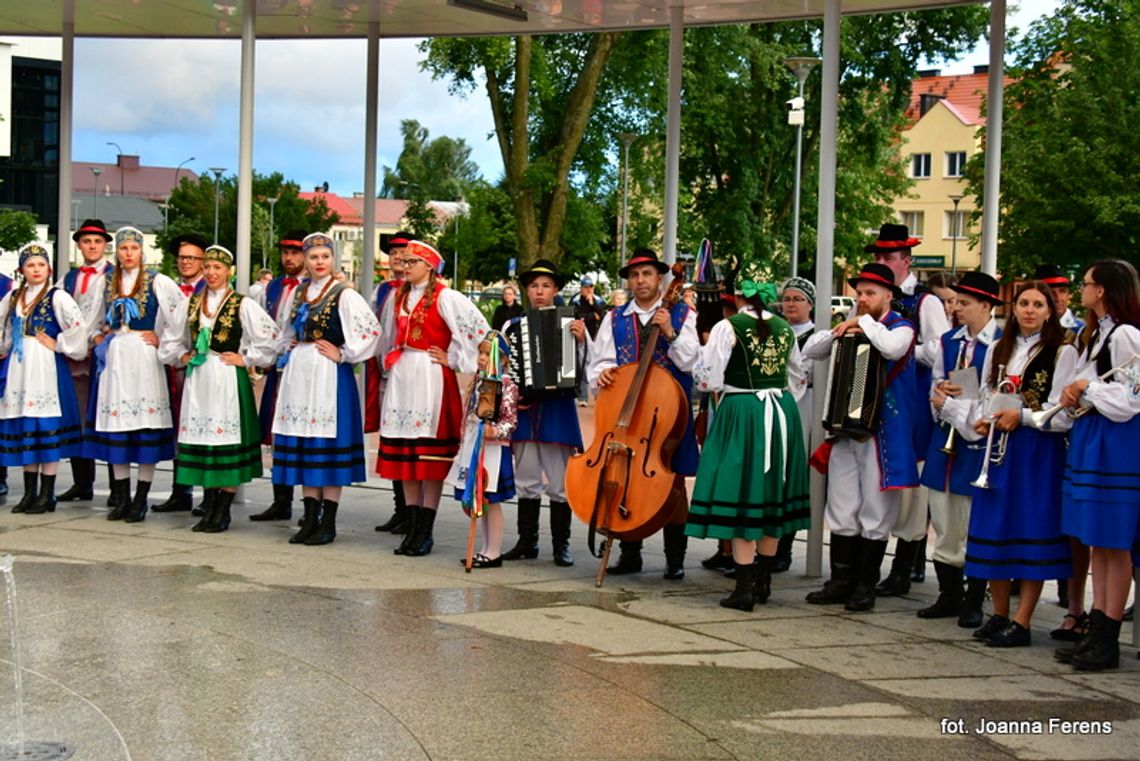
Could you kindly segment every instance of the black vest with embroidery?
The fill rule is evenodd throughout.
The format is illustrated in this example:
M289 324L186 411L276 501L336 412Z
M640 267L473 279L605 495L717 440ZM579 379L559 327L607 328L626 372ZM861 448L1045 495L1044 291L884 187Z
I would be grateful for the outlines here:
M296 331L298 341L311 342L323 339L338 347L343 346L345 342L345 336L339 313L339 299L346 287L342 282L334 284L320 301L311 305L302 331ZM295 292L294 302L290 315L290 323L295 320L304 301L306 288L299 285Z
M1060 350L1064 343L1051 346L1043 346L1030 360L1022 373L1020 391L1028 407L1034 411L1040 411L1048 400L1056 368L1056 361Z
M222 304L214 322L210 340L210 350L219 353L239 352L242 333L240 315L241 302L246 297L234 291ZM189 331L192 340L196 339L200 328L201 303L209 291L204 290L191 297L189 304Z

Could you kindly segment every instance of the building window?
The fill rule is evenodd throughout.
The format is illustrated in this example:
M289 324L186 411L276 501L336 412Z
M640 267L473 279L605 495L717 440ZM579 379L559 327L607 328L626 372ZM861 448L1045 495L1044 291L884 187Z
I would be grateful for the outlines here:
M912 154L912 178L929 178L931 175L931 156L928 152L921 154Z
M944 212L944 222L945 228L944 239L951 239L966 240L968 233L968 222L967 218L968 212L964 211L953 212L949 211Z
M962 151L946 152L946 177L962 177L964 174L966 159L966 152Z
M907 227L910 235L917 238L922 238L924 234L924 212L920 211L903 211L899 213L899 222Z

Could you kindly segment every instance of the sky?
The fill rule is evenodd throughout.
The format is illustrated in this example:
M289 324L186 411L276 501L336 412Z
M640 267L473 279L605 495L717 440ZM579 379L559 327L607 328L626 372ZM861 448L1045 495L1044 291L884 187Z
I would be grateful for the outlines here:
M117 143L125 154L137 154L144 165L175 166L193 156L186 166L201 174L215 165L234 175L237 166L240 44L233 40L119 40L79 38L76 42L74 161L115 163L117 150L107 142ZM254 168L263 173L279 171L308 191L327 181L331 191L347 196L363 190L364 101L366 44L364 40L257 41L255 81ZM381 40L380 69L378 167L394 166L401 149L400 120L417 119L432 135L465 139L485 178L493 182L503 174L485 90L478 88L464 98L448 93L447 84L419 70L418 40ZM1060 0L1021 0L1019 10L1010 13L1008 25L1025 30L1033 19L1053 11ZM18 44L13 54L59 58L59 41L6 38ZM947 73L959 73L988 62L987 47L981 44L959 62L936 62Z

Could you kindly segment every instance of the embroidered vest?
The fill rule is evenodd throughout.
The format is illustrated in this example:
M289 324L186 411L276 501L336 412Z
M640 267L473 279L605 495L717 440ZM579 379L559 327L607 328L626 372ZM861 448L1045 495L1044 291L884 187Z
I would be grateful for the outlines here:
M234 291L225 301L215 319L210 340L210 350L217 353L239 352L242 333L240 314L241 302L246 297ZM193 341L198 335L200 328L201 304L206 295L206 290L192 296L189 303L189 317L188 324L190 337Z
M408 317L408 326L405 346L420 350L426 350L432 347L447 349L451 342L452 333L439 311L438 306L439 295L447 286L437 282L433 294L431 306L427 306L428 295L426 292L412 309ZM395 313L398 318L403 307L403 300L398 291Z
M328 341L336 346L343 346L345 342L344 332L339 313L339 299L346 286L339 282L334 284L321 300L315 304L311 305L302 330L297 335L298 341L311 342L322 339ZM299 286L295 291L293 305L289 318L291 323L295 320L301 307L304 303L305 287Z
M66 273L64 277L64 287L67 293L74 296L78 294L78 290L82 273L79 268L73 268ZM113 269L113 266L109 262L104 264L103 273L105 277L110 275Z
M1095 359L1097 375L1103 375L1113 368L1111 353L1111 342L1112 336L1122 323L1117 323L1111 329Z
M771 333L765 338L760 340L757 329L760 321L751 315L739 314L727 318L735 333L736 341L725 371L724 382L738 388L759 390L764 389L787 389L787 366L795 336L790 326L782 318L774 317L766 321Z
M642 342L646 340L651 329L648 321L645 326L639 325L636 313L623 308L613 312L612 329L615 343L617 364L621 366L639 361ZM671 372L689 394L692 380L690 376L678 370L668 356L669 342L659 335L657 343L653 348L653 361ZM671 323L674 331L679 332L683 325L689 309L686 303L680 302L671 309Z
M917 459L924 453L929 434L923 442L921 451L915 445L916 416L918 393L913 344L905 355L888 366L882 417L876 439L882 480L879 488L904 488L918 485ZM893 330L905 327L913 328L913 324L897 312L892 311L881 321L887 328ZM933 423L931 419L928 429L933 429Z
M33 337L38 333L44 333L54 340L62 331L53 307L54 293L59 289L49 286L33 308L31 314L25 316L23 323L24 336ZM17 312L17 292L13 292L10 297L9 322L15 317Z
M1023 371L1020 380L1019 390L1029 408L1034 411L1039 411L1048 400L1056 367L1056 363L1062 344L1050 346L1043 346L1030 360Z
M153 331L158 310L157 299L153 284L156 273L151 270L143 270L138 277L145 279L137 297L133 299L138 307L139 317L131 320L126 324L129 329L139 331ZM109 283L104 292L104 304L105 310L110 311L111 315L108 321L110 328L115 329L122 327L122 318L123 314L121 309L111 309L113 303L119 298L129 298L114 293Z
M4 297L11 291L13 283L12 279L5 275L0 274L0 298Z

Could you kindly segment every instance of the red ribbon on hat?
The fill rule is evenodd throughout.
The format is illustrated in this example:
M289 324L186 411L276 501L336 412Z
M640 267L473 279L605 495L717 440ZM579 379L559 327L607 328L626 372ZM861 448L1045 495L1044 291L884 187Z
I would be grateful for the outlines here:
M404 250L405 255L410 255L415 256L427 262L432 269L438 272L443 264L443 260L438 251L431 246L420 241L413 240L408 242Z

